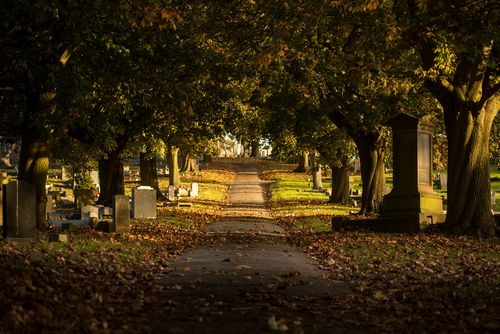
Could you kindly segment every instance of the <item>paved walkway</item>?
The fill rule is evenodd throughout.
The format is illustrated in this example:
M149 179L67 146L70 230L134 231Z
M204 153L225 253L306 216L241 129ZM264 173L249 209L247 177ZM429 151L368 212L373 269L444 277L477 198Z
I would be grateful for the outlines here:
M281 227L273 223L266 205L265 183L261 181L254 165L240 164L236 182L229 187L229 206L225 212L225 218L208 227L209 241L206 245L182 256L164 280L167 302L175 312L160 315L156 328L159 333L258 333L287 328L296 332L357 332L353 329L335 327L335 315L325 321L325 314L329 318L332 298L348 298L350 291L345 283L323 279L324 273L304 253L288 244ZM273 318L277 320L276 327Z

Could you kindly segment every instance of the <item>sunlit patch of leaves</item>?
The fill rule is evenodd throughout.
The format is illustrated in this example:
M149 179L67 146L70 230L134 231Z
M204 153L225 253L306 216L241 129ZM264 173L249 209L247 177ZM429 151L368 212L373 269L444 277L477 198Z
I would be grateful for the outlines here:
M202 228L210 218L202 214L188 217L176 217L162 216L155 220L133 221L130 234L111 234L89 230L73 232L69 243L47 243L47 235L40 234L40 240L32 244L9 242L0 242L0 276L3 280L0 290L0 326L3 332L30 332L53 331L76 332L121 332L148 331L148 313L159 301L157 297L161 284L156 283L157 278L169 271L169 263L173 258L198 244L204 235Z
M319 262L321 267L327 271L326 276L331 279L347 281L357 293L344 307L356 311L366 323L373 324L381 329L397 331L436 332L492 332L500 330L500 322L498 316L500 309L500 246L499 239L478 240L466 237L454 237L431 234L406 235L359 232L336 232L314 233L302 228L289 229L289 240L306 251Z

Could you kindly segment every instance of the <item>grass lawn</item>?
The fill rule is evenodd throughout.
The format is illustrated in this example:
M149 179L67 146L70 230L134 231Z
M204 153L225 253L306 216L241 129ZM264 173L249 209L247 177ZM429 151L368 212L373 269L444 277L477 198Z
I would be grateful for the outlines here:
M274 217L283 224L287 225L291 224L308 230L325 231L331 228L331 218L335 215L346 215L357 208L346 206L334 205L327 203L328 197L324 190L331 189L331 182L326 179L323 183L323 190L313 190L312 187L311 175L303 173L294 173L293 169L296 165L286 164L280 164L276 162L270 163L263 163L263 169L260 176L265 180L272 181L268 186L269 196L269 203Z

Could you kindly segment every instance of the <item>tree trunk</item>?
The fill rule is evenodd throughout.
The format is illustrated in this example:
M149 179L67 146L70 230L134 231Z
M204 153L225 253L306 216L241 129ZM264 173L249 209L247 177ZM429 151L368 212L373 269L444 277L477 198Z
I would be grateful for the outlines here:
M453 234L472 234L480 236L490 236L496 234L496 228L491 209L491 196L489 152L489 141L492 124L498 109L498 103L487 103L478 111L467 108L468 103L455 99L448 104L444 103L445 121L448 139L448 205L445 228Z
M260 146L259 145L259 141L257 140L255 141L253 141L251 145L251 157L258 158L259 156L259 150Z
M175 147L176 146L169 145L167 149L167 157L169 169L169 185L174 185L177 189L181 184L179 172L178 160L178 156L179 148Z
M322 174L321 165L317 164L317 159L316 154L314 151L313 153L309 155L313 181L313 189L318 190L318 189L322 189Z
M109 152L106 158L99 159L98 164L100 188L100 194L97 203L108 206L112 206L112 196L116 195L120 195L125 193L124 181L123 164L121 157L121 152L117 151Z
M329 202L330 203L347 205L350 204L350 194L349 175L348 164L342 164L342 166L338 167L332 164L331 168L332 170L332 190Z
M365 135L357 135L356 138L353 138L359 152L361 168L362 194L362 205L359 214L371 214L380 212L385 188L384 152L383 151L383 139L381 133L372 133Z
M309 155L307 150L304 150L300 156L298 158L298 165L294 172L299 173L305 173L309 172L310 168L309 161Z
M156 165L156 157L145 153L140 152L140 171L141 185L152 187L156 190L156 200L165 200L166 198L161 191L159 187L157 170Z
M36 191L36 224L37 228L48 227L47 220L46 206L47 198L45 186L47 178L49 161L48 156L48 138L43 129L36 129L37 125L35 128L30 128L22 134L22 139L19 166L18 179L29 183L35 185Z
M489 141L492 125L500 107L500 93L498 84L492 81L495 71L495 61L500 51L497 44L493 44L492 49L480 45L484 57L468 57L463 54L457 54L457 64L453 78L442 76L439 81L428 80L424 83L426 87L440 103L444 112L445 125L448 142L448 206L445 227L450 232L460 234L474 234L478 236L492 236L499 230L495 224L491 209L490 190ZM431 39L419 38L422 67L426 70L435 65L436 53L436 46Z
M195 172L199 171L198 163L197 159L191 158L191 154L187 154L184 159L183 164L183 168L182 166L181 172Z

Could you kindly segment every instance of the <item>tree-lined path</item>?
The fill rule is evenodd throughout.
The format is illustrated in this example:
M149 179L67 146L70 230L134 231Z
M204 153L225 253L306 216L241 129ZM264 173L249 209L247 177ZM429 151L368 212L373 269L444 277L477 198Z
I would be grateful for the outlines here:
M209 226L207 244L182 256L178 262L172 264L172 270L164 279L166 308L154 314L157 332L186 333L190 332L223 333L245 333L284 329L309 332L358 332L352 328L344 327L349 317L335 309L341 300L348 297L351 293L346 283L324 279L325 274L302 252L287 243L281 227L274 224L266 207L265 184L259 179L256 164L239 163L235 168L238 172L236 182L229 186L229 206L225 211L225 218ZM343 317L343 327L336 324Z

